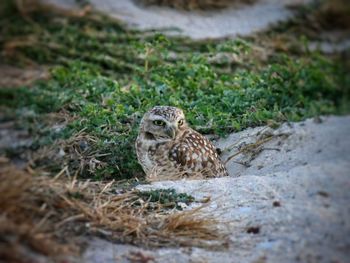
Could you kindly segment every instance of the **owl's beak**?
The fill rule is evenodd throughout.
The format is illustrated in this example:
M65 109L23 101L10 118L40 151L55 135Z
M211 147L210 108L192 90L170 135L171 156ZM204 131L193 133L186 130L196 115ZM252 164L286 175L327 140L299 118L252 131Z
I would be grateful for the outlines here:
M175 139L176 135L176 127L172 126L168 126L170 127L167 127L166 132L167 135L173 139Z

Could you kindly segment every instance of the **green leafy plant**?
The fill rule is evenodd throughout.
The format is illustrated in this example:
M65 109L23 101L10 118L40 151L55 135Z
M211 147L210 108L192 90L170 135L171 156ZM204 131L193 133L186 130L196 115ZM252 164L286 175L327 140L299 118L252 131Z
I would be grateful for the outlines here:
M173 189L160 189L158 190L144 191L138 192L138 194L141 198L143 201L147 201L149 203L153 203L160 204L167 208L175 208L179 210L182 210L182 206L179 204L182 203L188 205L194 201L194 197L185 193L178 193Z
M97 16L73 17L47 12L39 12L30 16L36 23L26 23L20 14L0 18L2 59L10 63L24 64L28 61L49 65L51 69L51 79L35 83L32 87L13 88L4 86L0 90L0 103L3 107L16 109L9 114L18 121L20 126L29 130L34 138L31 150L37 152L46 149L45 154L38 154L34 161L34 167L39 166L57 172L65 165L72 172L84 177L99 179L113 178L120 179L142 176L141 168L137 162L133 147L141 117L147 110L156 105L171 105L183 108L191 126L203 133L215 133L223 136L228 133L271 122L296 121L315 115L348 112L350 79L347 69L341 60L309 51L292 55L276 52L265 62L256 57L254 40L229 40L196 42L181 38L167 38L160 34L127 30L117 22ZM63 115L65 120L59 130L52 127L58 124L48 121L53 115ZM20 37L33 42L25 45L18 44L9 54L8 47Z

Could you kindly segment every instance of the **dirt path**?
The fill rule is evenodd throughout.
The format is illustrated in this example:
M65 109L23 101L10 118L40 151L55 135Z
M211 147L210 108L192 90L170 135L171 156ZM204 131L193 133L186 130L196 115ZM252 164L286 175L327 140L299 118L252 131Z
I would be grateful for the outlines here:
M292 12L286 7L291 4L300 4L310 2L307 0L261 0L252 5L247 5L237 6L223 10L206 12L193 12L179 11L168 8L152 7L145 8L137 5L131 0L90 0L89 2L97 9L119 19L129 25L143 30L150 29L173 29L167 33L175 34L180 33L194 39L233 37L240 35L245 36L264 29L277 22L286 20L292 16ZM59 6L68 8L77 7L76 1L72 0L50 0L48 1Z

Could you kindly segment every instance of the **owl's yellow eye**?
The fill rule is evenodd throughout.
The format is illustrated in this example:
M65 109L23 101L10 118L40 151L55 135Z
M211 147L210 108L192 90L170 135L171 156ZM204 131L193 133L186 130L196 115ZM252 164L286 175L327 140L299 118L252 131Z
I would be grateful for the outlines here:
M165 122L161 120L154 120L153 123L154 124L158 126L165 126Z
M182 126L184 122L183 119L180 119L178 122L178 126Z

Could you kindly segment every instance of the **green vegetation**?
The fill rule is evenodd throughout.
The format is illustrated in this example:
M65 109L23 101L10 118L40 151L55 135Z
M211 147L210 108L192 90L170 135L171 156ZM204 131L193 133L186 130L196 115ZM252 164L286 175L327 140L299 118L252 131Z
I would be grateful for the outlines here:
M255 39L196 42L179 38L167 38L159 34L127 30L117 22L96 14L79 17L61 14L48 10L43 13L39 10L26 17L16 12L0 18L0 35L1 58L5 63L21 66L36 63L50 66L51 76L49 80L36 82L32 87L0 87L0 105L8 111L6 118L16 119L21 127L30 130L34 140L30 150L35 152L33 167L43 167L50 172L58 172L66 165L72 174L77 172L84 177L99 179L113 178L120 179L143 175L137 163L133 147L140 119L145 111L156 105L172 105L184 109L189 123L202 133L215 133L221 135L253 126L286 121L296 121L321 114L349 112L350 90L350 77L347 69L339 58L326 56L305 49L305 41L299 41L298 52L291 54L276 50L265 60L259 52ZM57 122L63 124L58 128L52 128Z
M191 196L185 193L178 193L173 189L161 189L159 190L155 190L138 192L138 194L142 199L143 201L148 202L148 204L154 203L155 204L160 204L164 207L171 208L175 208L179 210L183 209L180 204L181 203L188 205L194 201L194 197Z

